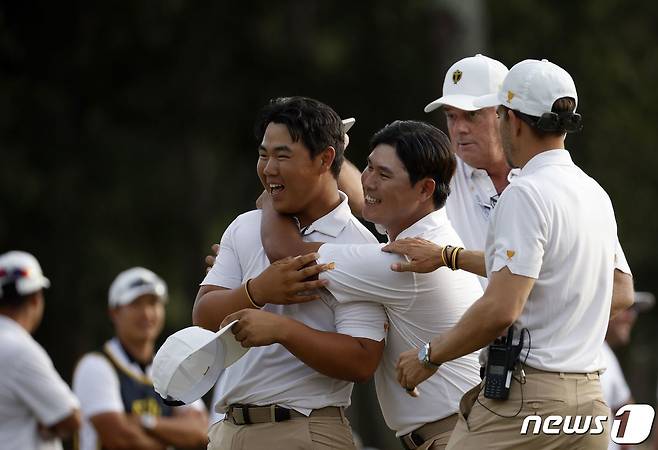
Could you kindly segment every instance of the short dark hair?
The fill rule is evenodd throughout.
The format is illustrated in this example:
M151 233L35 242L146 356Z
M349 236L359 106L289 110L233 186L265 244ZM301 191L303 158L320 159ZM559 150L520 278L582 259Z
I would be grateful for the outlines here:
M550 137L548 136L557 137L564 135L566 132L578 131L573 128L582 127L580 115L574 113L576 106L576 100L570 97L563 97L556 100L552 106L551 112L557 114L557 129L552 129L548 130L544 129L540 126L540 117L534 116L514 110L514 113L523 121L530 126L533 133L539 138ZM574 121L578 123L569 123L569 127L564 121Z
M2 291L2 295L0 298L0 307L4 307L15 308L21 307L25 302L32 294L23 295L18 293L15 280L10 281L10 282L3 284L0 288Z
M331 145L335 150L335 157L331 167L331 171L335 178L338 178L344 157L344 130L342 122L339 116L331 107L317 100L305 97L295 96L272 99L260 112L255 123L255 135L258 142L262 141L266 129L269 123L278 123L286 126L294 142L301 141L309 150L312 159Z
M450 182L456 167L456 160L450 148L450 143L448 138L441 130L427 123L416 121L395 121L378 131L371 139L369 148L371 152L379 144L386 144L395 148L398 157L408 172L412 187L423 178L431 178L437 183L433 196L434 204L437 209L443 207L450 192Z

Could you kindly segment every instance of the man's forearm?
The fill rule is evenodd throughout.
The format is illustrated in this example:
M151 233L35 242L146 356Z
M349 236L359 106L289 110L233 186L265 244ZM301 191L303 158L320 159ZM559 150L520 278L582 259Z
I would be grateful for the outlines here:
M238 288L232 289L219 288L215 286L202 286L199 291L193 309L193 324L213 331L217 331L219 326L227 315L246 308L254 308L246 294L244 284Z
M158 417L155 428L147 431L151 434L166 443L179 448L192 448L205 447L208 441L207 434L207 418L205 414L198 411L189 411L182 414L169 417Z
M459 269L487 278L486 271L484 253L481 251L467 250L465 249L459 252L457 263Z
M613 276L613 292L611 306L610 318L612 318L619 313L630 307L634 302L634 289L632 276L615 268Z
M362 382L368 380L374 373L379 363L384 346L383 340L379 342L363 338L358 338L338 333L317 331L299 322L291 320L279 342L283 345L294 355L306 364L320 373L333 378L356 382Z
M317 245L313 246L307 244L313 244L304 242L297 226L294 222L292 218L278 213L274 209L269 198L262 203L261 238L263 248L270 262L273 262L289 256L295 256L312 252L317 249Z

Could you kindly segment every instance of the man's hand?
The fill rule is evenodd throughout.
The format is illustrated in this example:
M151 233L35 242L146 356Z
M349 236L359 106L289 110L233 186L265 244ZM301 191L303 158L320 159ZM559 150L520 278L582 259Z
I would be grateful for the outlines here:
M249 290L254 302L260 306L266 303L279 304L290 304L303 303L319 299L320 295L307 292L327 285L328 281L324 280L303 281L306 279L315 276L320 273L335 268L333 263L304 267L308 264L314 262L320 255L316 253L311 253L295 257L288 257L273 263L257 277L252 279L249 284Z
M253 309L245 309L229 315L225 318L220 327L221 328L233 321L239 320L231 329L235 336L236 340L240 342L242 346L246 348L270 345L281 341L283 333L286 333L286 323L289 319L287 317L265 311Z
M206 269L206 273L208 273L212 268L219 253L219 248L220 248L218 243L214 243L211 247L211 254L206 256L205 258L205 262L207 265Z
M427 368L418 360L418 349L411 349L401 354L396 365L396 370L398 383L413 397L417 397L419 394L416 388L418 385L436 373L437 369Z
M402 262L391 264L391 270L398 272L409 272L428 273L444 266L441 254L443 248L432 242L421 238L405 238L390 243L382 248L382 251L398 254L408 258L408 262Z

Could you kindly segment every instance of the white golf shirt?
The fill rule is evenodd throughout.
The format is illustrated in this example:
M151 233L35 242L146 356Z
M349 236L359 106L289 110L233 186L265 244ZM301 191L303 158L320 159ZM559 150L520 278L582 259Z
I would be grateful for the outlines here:
M450 182L451 192L446 201L446 209L449 220L464 244L464 247L470 250L484 250L490 215L499 197L495 187L486 170L473 168L467 164L460 158L456 156L457 164L455 173ZM485 277L477 277L484 290L489 282ZM508 177L511 181L518 173L518 169L513 169Z
M444 267L428 274L419 274L411 272L398 273L391 271L390 265L401 257L380 251L383 244L352 245L324 244L319 250L320 256L319 263L335 262L335 270L322 273L320 277L329 280L328 289L339 302L366 301L384 305L390 324L384 355L375 375L377 395L386 423L399 436L410 432L427 423L444 418L457 412L460 399L465 392L480 382L479 369L476 352L443 364L436 374L419 386L420 398L411 398L397 382L395 367L400 353L422 345L453 327L472 303L483 294L476 276L463 271L453 271ZM441 209L426 216L402 232L398 238L419 236L441 245L461 243L459 238L447 219L445 211Z
M631 273L617 239L617 228L612 204L608 196L598 183L576 166L566 150L552 150L541 153L530 160L503 193L493 213L488 233L485 256L487 276L507 266L511 273L537 279L524 308L514 325L516 337L523 327L530 331L531 345L526 364L539 369L560 372L592 372L605 368L601 350L606 331L611 305L614 268ZM527 335L521 357L525 358L529 342Z
M293 355L281 344L274 345L252 348L242 358L223 372L215 388L214 401L216 411L224 413L228 405L236 403L262 405L274 404L294 409L307 416L312 410L329 406L349 406L353 383L328 377L315 371ZM326 290L322 290L320 300L294 305L279 305L267 304L262 310L288 316L316 330L334 332L381 341L385 337L386 315L381 305L369 302L338 303ZM260 239L261 210L254 210L238 216L227 228L221 240L219 254L213 267L201 284L229 288L237 288L248 279L258 275L270 265ZM377 240L351 213L345 195L341 192L341 203L333 210L304 229L304 240L344 243L373 243ZM211 421L218 420L216 415Z
M0 314L0 447L4 449L37 450L53 450L62 448L61 441L57 439L43 440L38 433L38 425L49 427L68 417L78 406L77 400L67 385L58 374L45 350L38 344L28 332L12 319Z
M73 389L81 404L82 426L79 435L79 450L95 450L101 447L96 431L90 420L94 416L104 413L125 413L125 407L122 399L120 381L115 368L102 353L88 353L80 361L76 367L73 379ZM146 366L145 371L135 362L131 361L120 344L116 337L105 343L105 349L111 356L124 373L135 379L143 380L147 384L151 384L151 365ZM183 406L179 408L193 408L199 410L205 410L205 405L201 399L188 406Z

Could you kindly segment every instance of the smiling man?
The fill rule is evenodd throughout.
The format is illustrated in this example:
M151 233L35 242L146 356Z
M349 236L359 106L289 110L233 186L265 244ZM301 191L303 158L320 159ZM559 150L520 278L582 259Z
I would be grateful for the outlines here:
M229 226L221 239L218 258L201 285L193 311L194 324L216 331L223 321L238 319L233 331L243 346L254 347L245 356L224 371L216 388L220 392L216 410L226 413L225 419L210 428L210 449L355 449L349 424L343 409L349 405L353 381L364 381L372 376L380 360L384 345L386 316L382 306L364 302L340 303L326 291L299 297L289 294L295 288L306 290L324 286L324 281L301 281L325 267L320 265L299 272L295 270L314 259L314 255L270 265L260 240L261 211L255 210L238 216ZM296 231L309 241L371 243L377 241L350 212L347 196L338 191L337 182L343 158L344 128L339 116L327 105L309 98L291 97L274 100L262 110L256 125L258 152L257 172L277 211L297 217ZM291 278L280 277L291 267L295 272ZM319 300L301 304L288 304L313 299Z
M335 269L319 274L321 279L328 281L327 288L341 304L360 301L383 305L389 318L390 328L382 361L375 375L376 390L381 409L388 426L395 431L405 449L442 450L447 443L457 418L458 403L463 393L479 382L479 365L474 354L465 356L446 365L420 389L419 393L406 391L398 386L395 374L395 365L400 353L410 346L419 348L421 360L427 362L431 351L428 343L434 334L444 333L451 328L482 291L475 275L446 269L428 274L393 273L389 269L390 264L401 261L398 257L380 251L383 244L343 244L303 241L297 228L290 219L278 214L267 201L263 204L262 242L271 260L312 251L318 251L320 263L335 262ZM361 177L365 198L362 217L386 229L390 240L418 235L437 243L460 240L447 219L443 206L450 191L449 184L456 164L446 136L432 125L411 121L396 121L376 133L371 140L367 166Z
M207 443L207 416L205 407L200 400L192 405L176 409L164 404L163 400L154 390L151 379L151 364L154 353L154 345L163 328L167 290L165 282L150 270L140 267L134 267L119 274L110 287L108 303L110 316L117 336L105 343L101 351L87 354L82 358L75 371L73 381L74 392L80 399L83 423L78 444L79 450L95 450L99 448L146 450L163 450L172 446L179 448L199 448Z

